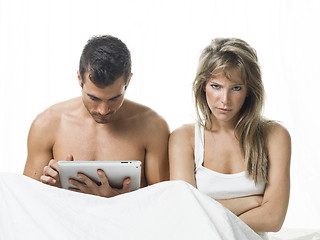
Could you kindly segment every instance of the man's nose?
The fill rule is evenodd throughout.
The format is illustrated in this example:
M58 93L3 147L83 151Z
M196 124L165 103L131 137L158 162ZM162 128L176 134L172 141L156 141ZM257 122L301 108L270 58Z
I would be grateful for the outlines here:
M98 107L98 113L101 115L105 115L109 113L110 112L110 108L107 103L103 102L101 102Z

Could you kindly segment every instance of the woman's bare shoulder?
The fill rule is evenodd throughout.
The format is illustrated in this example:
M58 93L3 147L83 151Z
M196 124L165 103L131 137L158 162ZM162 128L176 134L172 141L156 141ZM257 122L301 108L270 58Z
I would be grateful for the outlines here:
M286 127L285 127L281 124L279 122L273 121L269 121L266 126L265 129L266 136L267 142L273 141L276 139L290 140L291 139L290 134Z
M284 166L289 166L290 164L291 152L291 138L289 132L284 126L277 122L273 122L267 126L266 133L266 140L269 162L271 163L284 164Z
M172 134L180 135L185 136L190 136L188 137L194 136L194 131L195 125L194 123L192 124L185 124L179 127L172 132Z
M194 132L195 124L185 124L181 126L173 131L172 132L170 135L170 143L180 143L187 144L193 146L194 140Z

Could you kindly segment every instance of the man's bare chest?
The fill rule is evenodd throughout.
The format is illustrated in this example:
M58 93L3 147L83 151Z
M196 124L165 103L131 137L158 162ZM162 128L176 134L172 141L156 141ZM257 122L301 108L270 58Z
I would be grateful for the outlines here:
M145 153L145 148L143 140L139 134L131 131L116 133L108 133L107 131L85 130L80 128L74 129L71 128L67 129L60 129L56 135L52 151L55 160L65 160L68 154L72 154L75 161L105 161L128 160L137 160L144 161Z

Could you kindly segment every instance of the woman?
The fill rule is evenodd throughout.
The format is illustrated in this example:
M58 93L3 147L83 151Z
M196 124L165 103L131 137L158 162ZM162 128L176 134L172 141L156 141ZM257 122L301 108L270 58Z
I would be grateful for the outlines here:
M257 58L256 51L241 39L215 39L203 51L200 57L198 71L193 84L193 90L198 118L197 124L185 125L177 129L171 134L169 144L170 180L184 180L218 201L235 214L254 230L264 236L263 232L270 232L279 231L284 221L288 205L290 186L290 168L291 146L290 136L287 130L276 122L264 119L261 114L264 100L264 90Z

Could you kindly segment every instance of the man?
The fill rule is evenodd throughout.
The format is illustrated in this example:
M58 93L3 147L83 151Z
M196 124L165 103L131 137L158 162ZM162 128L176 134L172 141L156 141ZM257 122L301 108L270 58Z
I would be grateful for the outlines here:
M156 183L168 179L168 146L169 129L167 123L155 112L147 107L125 99L124 95L132 77L130 52L122 41L109 35L94 37L89 40L82 52L78 74L79 85L82 89L82 96L52 106L37 116L31 126L28 138L28 156L23 174L49 185L61 187L58 170L57 161L63 160L86 161L109 161L138 160L142 161L141 187ZM109 197L130 191L130 179L124 179L122 190L111 188L103 171L99 170L98 173L102 184L96 184L83 174L77 175L84 180L84 184L71 179L72 184L81 192Z

